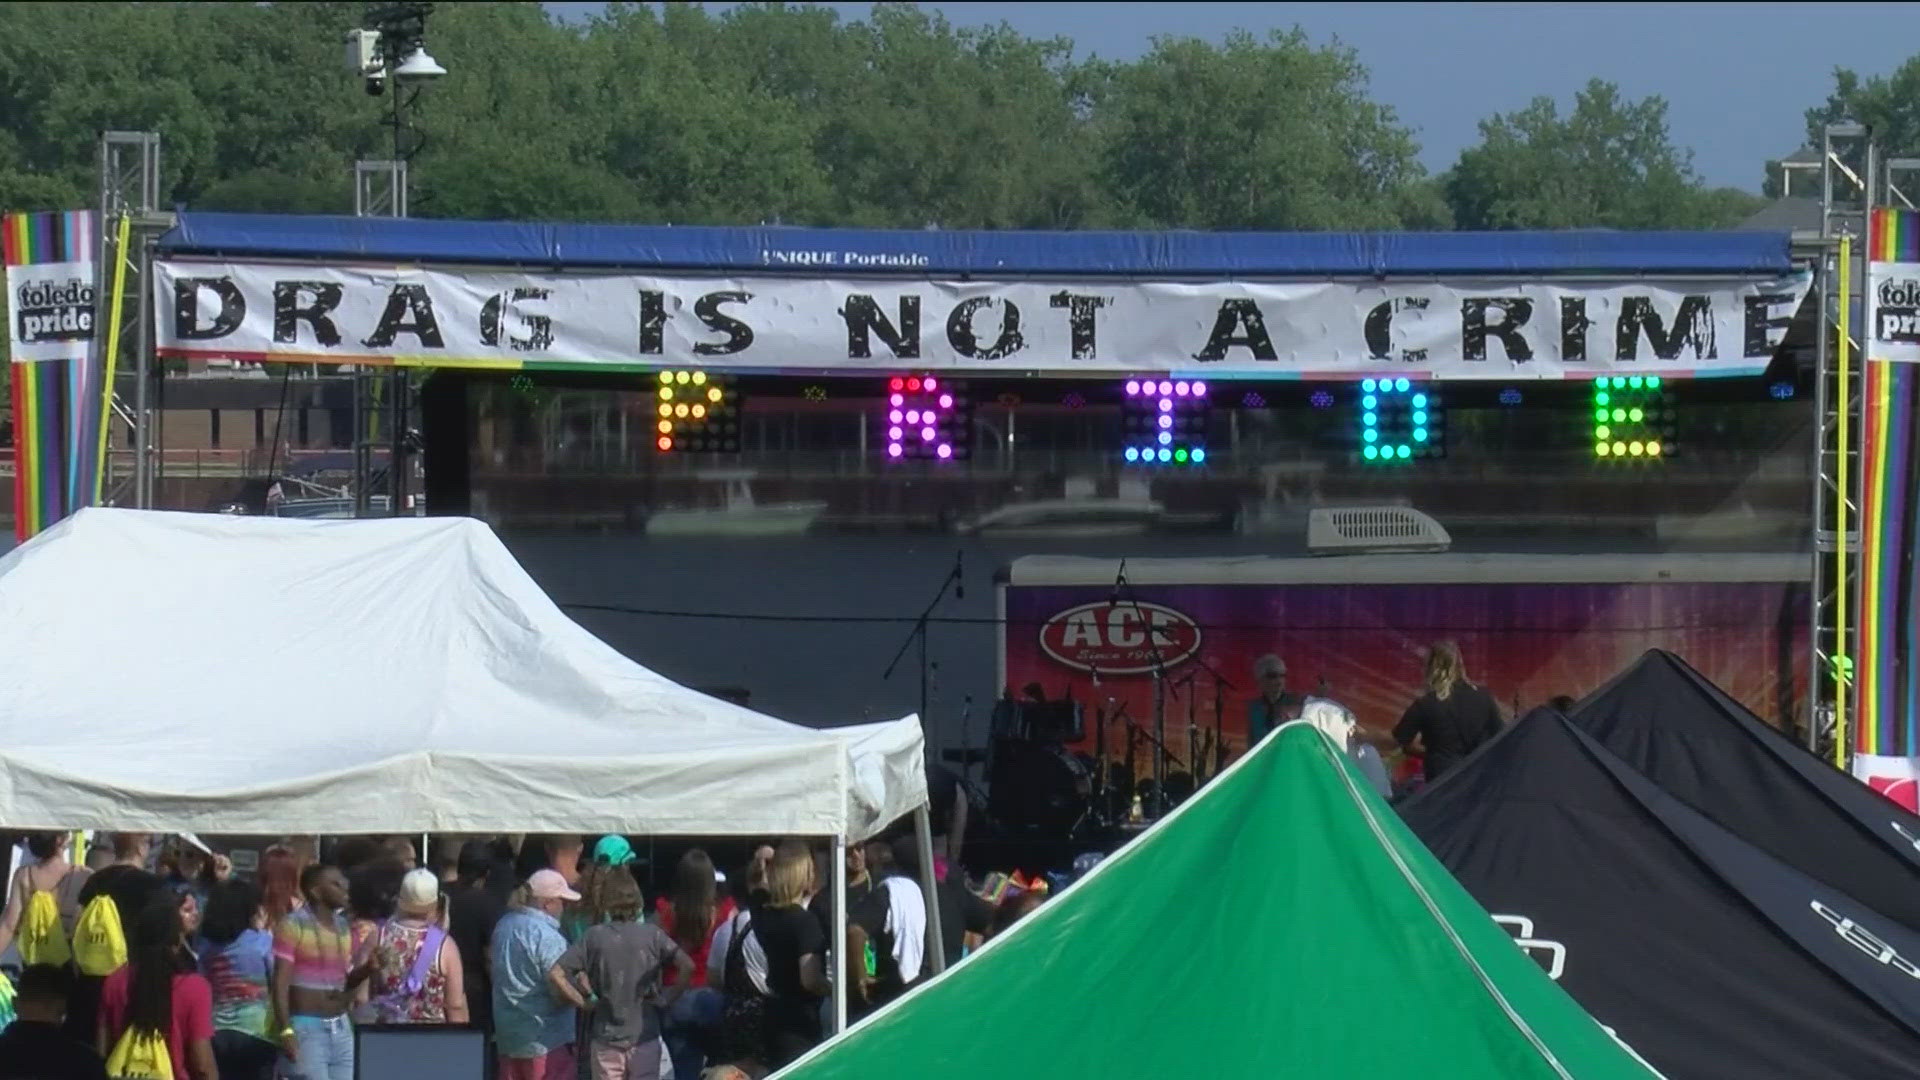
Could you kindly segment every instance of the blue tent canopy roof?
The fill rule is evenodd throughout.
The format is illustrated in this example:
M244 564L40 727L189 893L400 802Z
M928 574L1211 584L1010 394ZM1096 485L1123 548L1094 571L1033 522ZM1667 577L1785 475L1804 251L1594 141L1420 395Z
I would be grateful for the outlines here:
M185 212L157 244L161 254L355 261L457 263L583 269L653 269L822 275L856 273L921 276L939 274L1203 277L1368 277L1622 275L1775 275L1793 270L1789 234L1782 232L1688 232L1312 233L927 231L738 227L602 225Z

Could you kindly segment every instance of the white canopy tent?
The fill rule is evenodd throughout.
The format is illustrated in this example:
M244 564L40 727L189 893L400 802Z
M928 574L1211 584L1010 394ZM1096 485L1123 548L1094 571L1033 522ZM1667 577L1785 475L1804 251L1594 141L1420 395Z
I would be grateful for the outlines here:
M925 803L923 737L917 717L817 731L770 718L685 688L625 658L563 615L484 524L464 518L303 521L88 508L0 558L0 822L8 826L229 833L523 832L866 837Z

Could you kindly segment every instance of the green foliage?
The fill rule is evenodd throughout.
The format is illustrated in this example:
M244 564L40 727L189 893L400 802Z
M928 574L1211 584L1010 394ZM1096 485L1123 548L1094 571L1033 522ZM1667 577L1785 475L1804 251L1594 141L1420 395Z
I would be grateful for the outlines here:
M429 48L451 72L407 102L401 139L412 168L412 212L418 216L644 222L976 228L1441 229L1455 227L1672 227L1730 223L1745 203L1739 193L1704 191L1668 138L1660 101L1622 102L1613 88L1594 83L1564 119L1547 100L1485 124L1485 138L1443 179L1423 175L1413 133L1368 93L1367 71L1351 48L1311 42L1301 31L1203 41L1165 38L1132 64L1076 59L1071 41L1032 39L1006 26L956 28L935 10L883 2L857 22L822 7L742 3L717 14L697 4L613 4L582 24L557 23L534 3L439 4L428 23ZM159 130L163 138L164 204L239 211L341 213L351 210L351 162L393 154L392 96L369 97L342 65L341 35L363 18L361 3L96 4L0 4L0 207L59 209L91 203L99 129ZM1848 85L1913 113L1912 73L1890 87Z
M1920 54L1905 61L1891 76L1875 76L1864 80L1855 72L1842 68L1834 71L1835 86L1826 103L1806 111L1807 146L1818 148L1822 145L1823 130L1827 124L1845 120L1856 121L1870 126L1878 150L1889 156L1913 156L1920 153Z
M1517 112L1495 116L1480 123L1482 143L1465 151L1443 182L1457 226L1464 229L1679 229L1724 227L1744 216L1737 192L1707 191L1691 168L1691 153L1674 147L1668 131L1666 102L1656 95L1637 102L1624 100L1615 85L1595 79L1576 95L1574 110L1563 118L1554 100L1541 96Z
M1271 34L1264 42L1240 31L1217 46L1193 39L1158 39L1152 52L1137 63L1107 68L1098 102L1105 174L1127 214L1143 226L1217 229L1387 229L1408 224L1403 197L1422 177L1411 132L1399 125L1392 111L1366 98L1366 73L1352 50L1336 45L1316 49L1298 29Z

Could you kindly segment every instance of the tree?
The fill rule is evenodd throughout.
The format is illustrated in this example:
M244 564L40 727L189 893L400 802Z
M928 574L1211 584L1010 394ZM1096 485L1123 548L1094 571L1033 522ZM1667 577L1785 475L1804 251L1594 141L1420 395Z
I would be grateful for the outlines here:
M843 20L829 7L754 2L716 14L699 5L612 3L582 25L556 22L536 3L438 5L427 30L431 50L451 72L408 101L403 139L415 216L675 223L977 228L1390 229L1666 226L1725 224L1745 215L1745 195L1705 191L1669 140L1661 101L1624 102L1609 85L1593 83L1564 118L1548 100L1483 124L1484 138L1442 179L1424 175L1411 131L1368 94L1366 69L1347 46L1314 44L1299 30L1259 38L1241 31L1217 43L1168 37L1134 63L1079 61L1068 39L1030 39L1006 25L956 28L935 10L880 2L864 20ZM256 212L337 213L350 209L352 162L392 155L391 96L369 98L340 62L341 33L364 18L361 3L0 4L0 205L52 209L89 204L95 186L98 130L159 130L163 139L163 205ZM1891 79L1865 83L1840 72L1833 110L1914 119L1919 60Z
M1865 80L1849 69L1837 68L1834 73L1835 87L1825 103L1806 111L1808 145L1817 149L1822 145L1824 129L1827 124L1845 120L1861 122L1871 128L1876 145L1883 154L1907 156L1920 153L1920 54L1907 60L1891 76L1875 76Z
M1731 225L1752 208L1723 192L1707 192L1692 169L1690 152L1674 147L1668 132L1666 101L1655 95L1636 102L1625 100L1616 85L1595 79L1576 95L1573 111L1563 118L1552 98L1539 97L1517 112L1495 116L1480 123L1482 142L1464 151L1444 182L1456 225L1464 229L1683 229Z
M1076 105L1070 42L1030 40L1005 26L956 30L939 13L899 4L875 4L869 21L840 24L831 10L745 4L726 13L712 44L712 65L744 73L752 89L772 95L806 120L809 152L827 182L819 223L919 228L933 222L951 228L1070 228L1099 223L1101 202L1092 173L1092 152Z
M1144 226L1210 229L1379 229L1401 227L1420 200L1414 189L1423 176L1411 131L1400 125L1392 110L1366 97L1366 71L1352 50L1336 44L1315 48L1298 28L1262 39L1237 31L1218 46L1194 39L1161 38L1139 63L1107 66L1091 106L1103 145L1104 177L1130 216ZM1438 210L1428 198L1426 217Z

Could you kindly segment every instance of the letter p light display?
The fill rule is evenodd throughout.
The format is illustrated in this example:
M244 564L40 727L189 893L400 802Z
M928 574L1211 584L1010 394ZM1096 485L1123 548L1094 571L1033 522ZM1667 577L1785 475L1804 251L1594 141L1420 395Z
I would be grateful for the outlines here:
M1676 409L1662 379L1657 376L1609 376L1594 380L1590 403L1590 432L1596 458L1612 461L1650 460L1671 457L1675 450Z
M1206 464L1208 454L1206 447L1209 410L1209 386L1203 381L1158 376L1129 378L1124 385L1122 458L1126 464L1185 466Z
M941 461L964 460L969 456L971 427L971 406L964 383L936 376L895 375L887 380L882 428L885 435L883 454L885 461L926 460Z
M1444 415L1439 395L1429 387L1404 377L1364 379L1360 386L1360 454L1363 462L1380 464L1444 457Z
M658 372L654 406L654 446L660 452L712 452L737 453L740 447L739 398L732 377L695 370L675 370Z

